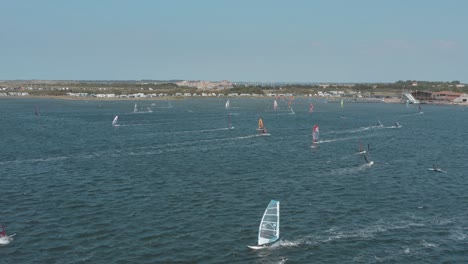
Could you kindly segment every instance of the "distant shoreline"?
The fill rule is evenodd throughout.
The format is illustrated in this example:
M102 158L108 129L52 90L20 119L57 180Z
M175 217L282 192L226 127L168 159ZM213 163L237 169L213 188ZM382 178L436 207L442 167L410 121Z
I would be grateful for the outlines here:
M63 95L59 96L48 95L44 96L35 96L28 95L24 96L0 96L0 100L3 99L52 99L63 100L86 101L153 101L176 100L184 100L192 98L264 98L271 99L275 97L263 96L247 96L243 97L223 96L198 96L194 97L178 96L151 97L147 97L123 98L117 97L113 98L109 97L86 97L64 96ZM342 99L356 101L364 103L379 103L380 100L382 103L403 104L405 102L401 99L396 97L388 98L359 98L337 97L320 97L298 96L293 96L296 98L326 99L334 103L338 102ZM460 103L441 101L436 101L426 102L424 101L420 104L437 105L453 105L468 106L468 102Z

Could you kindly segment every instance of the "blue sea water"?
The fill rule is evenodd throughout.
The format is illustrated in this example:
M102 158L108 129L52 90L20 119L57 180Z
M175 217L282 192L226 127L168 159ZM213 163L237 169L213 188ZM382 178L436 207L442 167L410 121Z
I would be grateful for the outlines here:
M224 109L225 99L196 99L174 100L170 106L167 101L154 101L153 113L132 113L134 101L83 101L40 99L0 99L0 169L1 173L0 220L10 233L16 233L15 240L0 249L0 263L322 263L468 263L468 229L467 128L468 111L465 107L423 105L421 115L414 105L346 102L343 109L336 103L313 100L315 113L308 113L309 100L298 98L293 103L295 114L287 112L287 101L279 101L280 109L274 112L272 99L230 98L231 110ZM280 241L268 249L253 251L246 246L256 244L259 221L271 198L281 202ZM320 141L317 148L311 148L311 130L314 124L320 125ZM256 137L257 121L261 116L271 137ZM360 144L371 146L367 157L375 164L367 167L362 155L356 154ZM114 129L110 122L118 114L120 127ZM434 164L448 173L428 171ZM233 130L228 130L228 112L232 115ZM139 106L149 106L153 101L138 101ZM33 115L36 104L40 110L40 117ZM385 127L374 127L379 119ZM402 128L392 127L397 120Z

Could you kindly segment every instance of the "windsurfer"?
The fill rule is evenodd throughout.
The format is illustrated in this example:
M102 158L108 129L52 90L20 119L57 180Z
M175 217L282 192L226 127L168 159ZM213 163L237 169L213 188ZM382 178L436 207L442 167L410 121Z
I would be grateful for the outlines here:
M6 231L3 226L3 225L0 224L1 229L2 231L0 233L0 237L4 237L7 236Z
M364 155L365 162L366 161L369 165L369 162L366 155Z

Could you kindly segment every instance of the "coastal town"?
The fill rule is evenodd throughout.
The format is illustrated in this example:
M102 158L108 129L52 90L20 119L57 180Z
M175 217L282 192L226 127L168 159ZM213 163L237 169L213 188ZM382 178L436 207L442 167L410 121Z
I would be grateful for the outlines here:
M467 85L459 82L431 83L423 82L423 86L416 81L407 81L393 84L317 83L271 82L232 82L227 80L217 81L184 80L164 81L42 81L35 80L20 81L0 81L0 98L11 97L52 97L74 99L152 99L172 97L181 98L194 97L310 97L335 99L342 98L369 102L414 103L449 104L468 104Z

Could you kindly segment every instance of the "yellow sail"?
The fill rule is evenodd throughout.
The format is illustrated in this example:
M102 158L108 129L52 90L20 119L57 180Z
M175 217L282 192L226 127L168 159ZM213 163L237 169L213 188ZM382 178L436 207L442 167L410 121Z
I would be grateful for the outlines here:
M258 125L258 129L263 129L264 127L263 122L261 118L259 118Z

